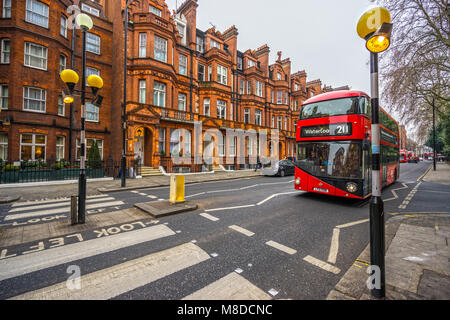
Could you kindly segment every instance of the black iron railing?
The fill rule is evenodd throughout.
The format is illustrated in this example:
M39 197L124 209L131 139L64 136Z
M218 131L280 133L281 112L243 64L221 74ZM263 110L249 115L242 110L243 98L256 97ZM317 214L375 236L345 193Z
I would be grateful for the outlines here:
M6 161L0 160L0 184L39 182L51 181L76 180L79 178L80 170L80 161L71 162L64 160L47 159L49 160L25 161ZM122 173L121 170L121 161L110 158L104 160L86 161L86 174L88 179L104 178L107 177L120 178ZM133 171L133 177L140 175L141 169L141 164L137 160L133 160L129 163L134 169L127 168L127 176L132 178L129 173Z

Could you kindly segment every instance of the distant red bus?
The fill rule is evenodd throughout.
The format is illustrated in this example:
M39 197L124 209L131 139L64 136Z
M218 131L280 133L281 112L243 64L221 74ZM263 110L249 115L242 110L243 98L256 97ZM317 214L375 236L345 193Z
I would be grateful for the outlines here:
M412 155L413 154L405 150L400 150L400 161L401 163L405 163L408 162L409 159Z
M297 148L295 182L295 189L300 190L343 197L363 199L371 196L371 122L370 99L364 92L344 90L331 92L315 96L306 101L302 106L296 132ZM383 186L389 185L395 182L399 175L399 151L398 138L399 134L398 123L380 107L381 163L380 173Z

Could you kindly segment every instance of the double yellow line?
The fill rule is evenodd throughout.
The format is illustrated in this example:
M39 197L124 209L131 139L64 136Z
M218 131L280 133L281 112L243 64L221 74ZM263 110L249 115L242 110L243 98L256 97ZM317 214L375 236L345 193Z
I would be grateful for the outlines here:
M417 182L421 181L421 179L423 179L426 174L431 170L432 166L431 164L430 166L425 172L425 173L420 176L417 180Z

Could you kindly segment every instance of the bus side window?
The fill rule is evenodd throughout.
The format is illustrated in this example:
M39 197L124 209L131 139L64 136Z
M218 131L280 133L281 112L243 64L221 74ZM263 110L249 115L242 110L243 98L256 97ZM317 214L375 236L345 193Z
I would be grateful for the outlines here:
M370 118L371 116L370 104L370 100L368 98L364 97L363 96L360 100L360 113L364 115L365 115Z

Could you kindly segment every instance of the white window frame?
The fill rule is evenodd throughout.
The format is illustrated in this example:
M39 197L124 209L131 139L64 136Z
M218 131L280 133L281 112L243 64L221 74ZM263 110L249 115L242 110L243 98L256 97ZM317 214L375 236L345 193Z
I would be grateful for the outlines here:
M86 35L86 51L99 55L101 54L101 37L93 33L89 32L87 32Z
M60 35L66 38L67 38L68 22L67 16L61 15L60 24Z
M44 46L40 45L30 42L25 42L24 47L25 45L24 54L24 66L41 70L47 70L48 58L48 48ZM31 54L31 48L33 47L37 47L41 49L42 49L42 56ZM32 65L33 58L38 59L41 61L41 65L39 66Z
M65 158L65 136L57 136L56 139L56 160L59 161L64 160ZM62 140L62 144L61 142Z
M250 122L250 109L248 108L244 108L244 122L245 124L249 124Z
M83 3L82 2L81 9L81 10L86 12L92 15L99 17L100 15L100 10L97 9Z
M4 38L6 39L1 39L0 50L0 63L3 64L8 64L10 63L11 45L11 40L8 38ZM6 50L6 43L8 43L8 50Z
M211 38L210 41L211 39L210 44L211 48L209 49L215 48L221 49L219 48L221 48L221 44L217 41Z
M202 37L198 37L197 35L196 40L196 48L198 52L203 53L204 53L205 45L205 39Z
M210 117L210 98L204 98L203 103L203 114L206 116Z
M251 80L248 80L247 83L247 93L249 96L252 92L251 84Z
M206 71L206 66L202 64L198 64L198 81L205 81ZM203 73L200 73L200 69L203 68ZM202 75L202 77L199 76Z
M278 116L277 119L277 128L280 130L282 130L283 121L283 117L282 116Z
M9 90L8 85L4 84L0 84L0 109L5 110L9 109L8 108L9 96ZM6 90L5 89L6 87ZM5 93L6 92L6 95Z
M251 59L247 59L247 68L250 68L256 65L256 62L255 61Z
M143 32L141 33L139 33L139 57L141 58L145 58L147 55L147 33Z
M279 71L277 74L277 80L282 80L282 75Z
M88 122L99 122L99 113L100 109L99 107L94 105L90 102L86 102L86 116L85 120Z
M184 45L186 45L186 25L182 23L178 22L177 21L176 26L178 31L181 37L181 43Z
M178 96L178 110L181 111L186 111L187 97L187 95L183 93L179 93Z
M263 97L263 83L259 81L256 81L256 95L260 97Z
M49 20L49 6L46 4L40 1L36 0L27 0L26 5L26 15L25 20L30 23L46 28L48 28ZM42 8L44 8L43 12L37 12L33 11L34 7L34 5L42 6Z
M255 125L261 126L262 124L262 111L258 109L259 110L255 110Z
M64 54L60 54L59 64L60 66L60 73L64 70L66 69L67 65L67 58Z
M138 96L139 103L144 104L146 103L146 80L144 79L140 79L139 82L139 98Z
M43 160L47 159L46 158L47 146L47 135L43 134L23 133L20 136L20 159L22 162L22 147L25 146L31 146L31 159L28 159L34 161L36 160L36 147L44 147L44 153ZM32 142L30 143L23 143L22 140L23 135L31 135L32 137ZM44 136L45 138L45 143L43 144L37 144L36 141L36 136Z
M217 82L221 84L226 85L228 84L228 68L225 67L219 64L217 66Z
M277 91L277 104L283 104L283 91Z
M220 119L226 119L226 116L227 102L223 100L218 99L217 102L217 118Z
M150 5L149 8L149 12L154 14L160 17L162 16L162 11L158 8L154 6Z
M26 111L45 113L46 111L46 90L44 89L33 87L28 86L24 86L23 89L23 110ZM40 98L31 98L28 96L30 92L30 90L36 90L40 91ZM29 107L30 101L33 101L38 102L41 107L37 110L38 109L33 109Z
M245 94L245 81L244 79L240 79L239 82L239 93L241 94Z
M243 61L244 61L242 57L237 57L237 67L239 70L243 70Z
M3 7L2 14L2 18L11 18L11 0L3 0Z
M65 104L63 100L63 97L62 96L58 96L58 116L65 116Z
M186 76L187 76L188 63L187 60L188 60L186 55L180 54L179 55L179 74Z
M167 63L167 43L168 43L166 39L160 37L155 35L154 38L154 59L162 62ZM161 55L165 56L162 59Z
M165 107L166 105L166 86L164 83L155 81L153 91L154 89L153 98L153 104L156 106L161 107ZM160 88L156 87L160 85L161 85Z
M0 159L4 160L2 161L7 161L8 159L8 134L6 133L0 132L0 150L3 152L0 152ZM6 137L6 139L5 139L1 137Z

